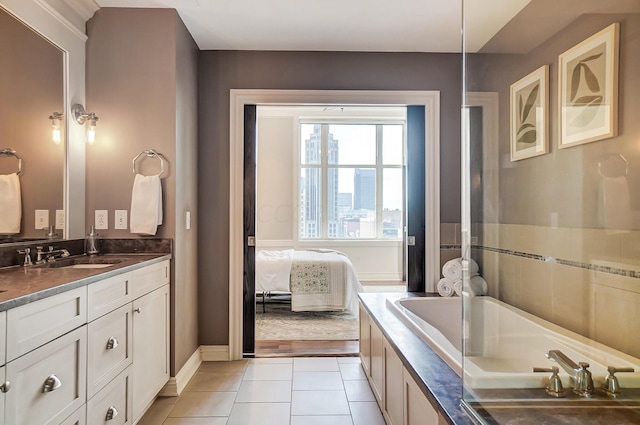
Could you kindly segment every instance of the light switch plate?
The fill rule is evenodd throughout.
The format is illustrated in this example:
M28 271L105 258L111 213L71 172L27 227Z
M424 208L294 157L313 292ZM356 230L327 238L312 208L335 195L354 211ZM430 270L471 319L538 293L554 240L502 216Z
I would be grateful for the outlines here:
M35 210L35 229L47 229L49 226L49 210L37 210L39 209Z
M95 229L98 230L107 230L108 228L108 210L95 210Z
M128 216L127 218L128 211L126 210L115 210L115 218L114 229L127 229L127 222Z
M55 229L60 230L66 229L65 228L65 211L63 210L56 210L55 223Z
M191 213L190 211L186 211L185 218L185 228L186 230L190 230L191 228Z

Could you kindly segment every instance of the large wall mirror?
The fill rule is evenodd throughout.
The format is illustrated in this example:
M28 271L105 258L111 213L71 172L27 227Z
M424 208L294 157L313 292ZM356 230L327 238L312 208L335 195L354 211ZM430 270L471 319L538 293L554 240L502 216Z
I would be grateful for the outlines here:
M56 236L63 237L64 221L64 192L66 132L65 120L56 120L60 131L57 140L53 140L52 121L48 117L64 112L64 52L0 7L0 57L3 65L0 75L0 184L8 185L0 196L0 243L6 243L45 238L50 225L54 226Z
M69 119L71 106L76 103L85 105L85 47L84 18L68 21L65 17L64 3L48 1L0 0L0 60L2 64L0 75L0 149L12 148L22 161L22 172L19 177L22 212L19 232L0 232L0 243L10 243L16 240L46 239L48 230L36 229L36 210L48 211L48 225L54 225L59 238L71 239L85 237L85 128ZM18 171L18 160L12 155L0 154L0 175L4 176ZM56 144L52 139L52 122L49 118L55 111L64 114L60 122L60 143ZM56 225L56 211L62 211L64 226ZM4 199L0 193L0 203Z

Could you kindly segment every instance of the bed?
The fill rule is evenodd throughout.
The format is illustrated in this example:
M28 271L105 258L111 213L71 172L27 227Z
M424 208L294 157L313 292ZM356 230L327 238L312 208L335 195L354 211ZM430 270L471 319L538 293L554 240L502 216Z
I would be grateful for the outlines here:
M358 279L354 268L348 257L339 251L320 249L298 250L290 249L286 250L259 250L256 254L256 292L264 294L275 292L286 292L291 293L291 311L349 311L352 315L357 315L358 309L358 292L362 292L362 287Z

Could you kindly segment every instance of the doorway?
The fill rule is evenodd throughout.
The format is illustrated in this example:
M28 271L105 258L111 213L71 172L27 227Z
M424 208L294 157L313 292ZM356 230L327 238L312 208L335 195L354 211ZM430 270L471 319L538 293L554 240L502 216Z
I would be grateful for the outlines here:
M244 187L243 165L245 152L243 146L245 105L273 105L308 104L341 105L397 105L401 106L420 105L425 125L423 131L426 165L424 198L429 201L424 206L424 234L418 236L425 240L424 255L419 255L419 262L424 265L420 281L422 287L430 291L439 270L439 92L319 91L231 90L231 132L230 145L231 161L230 222L230 277L229 290L230 294L229 311L230 316L229 339L229 359L238 359L242 357L242 345L243 323L249 321L243 319L243 293L249 293L237 282L242 282L242 276L246 274L243 268L247 241L244 235L243 218Z

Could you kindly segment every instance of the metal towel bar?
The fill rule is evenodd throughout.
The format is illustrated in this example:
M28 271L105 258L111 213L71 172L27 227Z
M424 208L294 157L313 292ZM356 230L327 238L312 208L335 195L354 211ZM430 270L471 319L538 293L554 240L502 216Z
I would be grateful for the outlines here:
M0 149L0 154L4 154L10 156L14 156L18 161L18 168L17 175L20 175L22 172L22 159L17 155L15 150L11 148L2 148L4 149Z
M141 156L145 155L150 158L158 158L161 163L161 170L158 176L161 176L164 172L164 166L165 160L163 155L152 149L148 149L150 150L145 150L141 152L135 157L134 157L132 161L133 167L133 174L139 174L136 169L136 162Z

